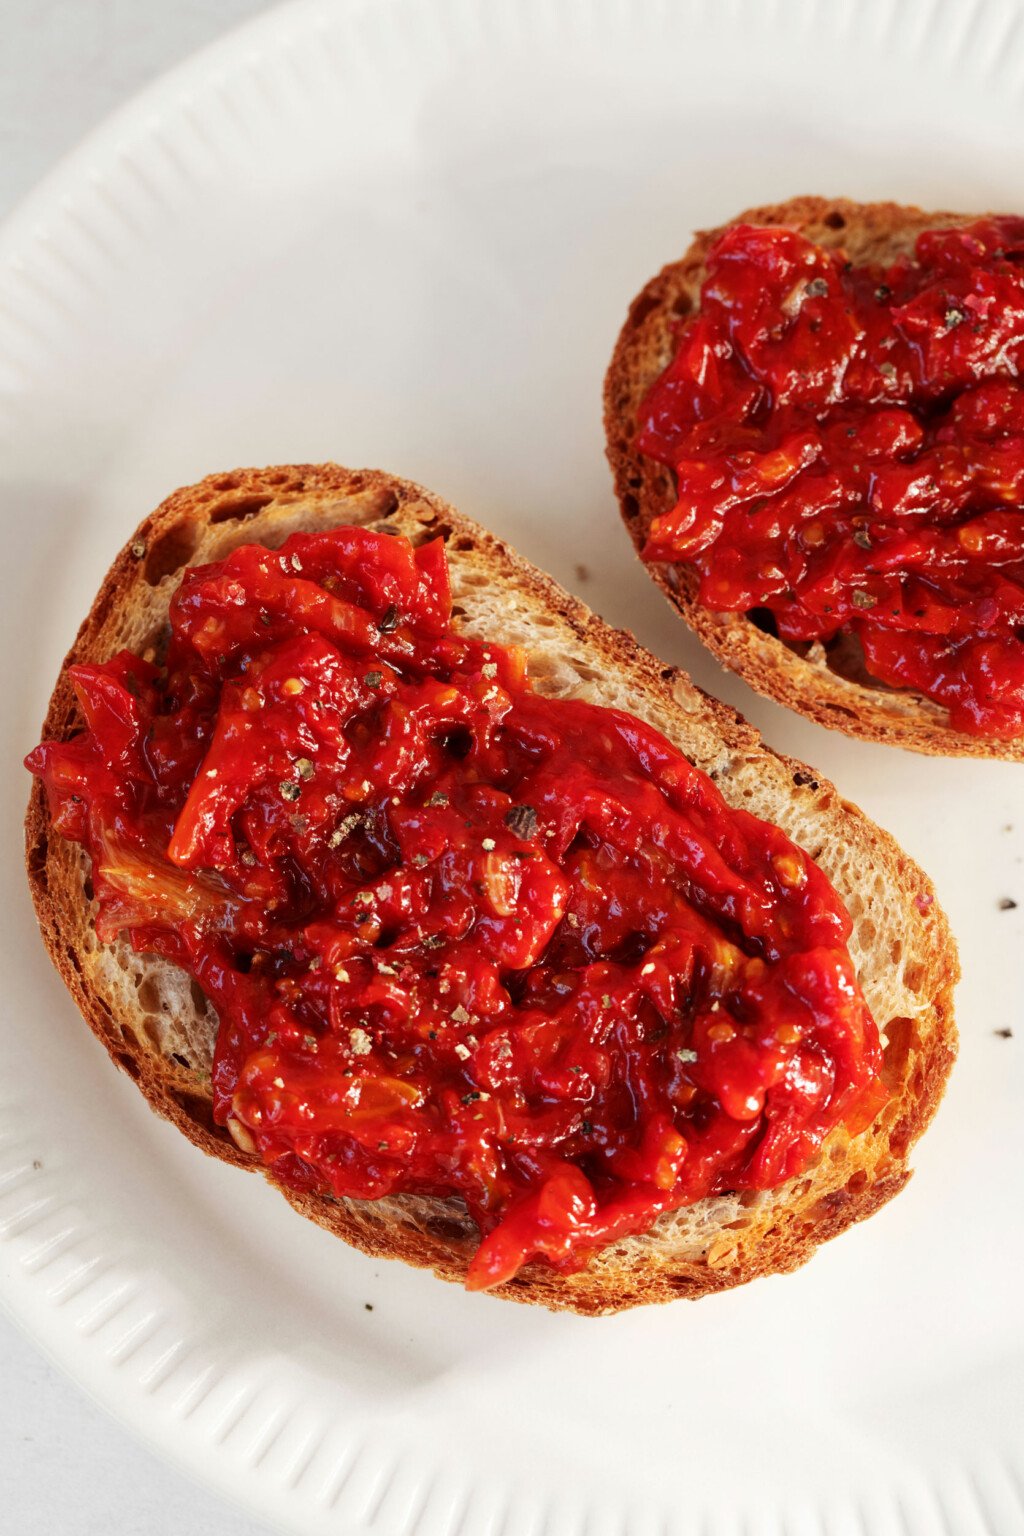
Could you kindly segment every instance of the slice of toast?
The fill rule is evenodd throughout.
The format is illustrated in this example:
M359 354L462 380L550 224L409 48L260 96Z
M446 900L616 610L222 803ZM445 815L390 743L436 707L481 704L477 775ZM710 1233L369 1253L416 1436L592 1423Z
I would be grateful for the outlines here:
M662 731L716 781L729 802L777 823L821 864L855 919L851 950L865 995L885 1040L884 1075L892 1095L874 1125L854 1138L841 1125L805 1174L772 1191L726 1194L661 1217L648 1234L613 1243L570 1277L534 1262L497 1294L590 1314L679 1297L696 1297L804 1263L819 1243L875 1210L906 1184L908 1152L933 1115L957 1049L950 997L959 972L954 942L927 878L889 837L802 764L772 753L740 716L699 692L679 669L663 666L625 633L611 628L494 537L418 486L378 473L322 464L218 474L173 495L143 523L117 557L61 671L43 729L43 739L67 737L79 724L67 668L129 648L141 654L158 645L183 566L217 561L244 542L277 547L294 531L354 524L397 530L415 542L444 537L451 572L456 624L464 631L524 647L536 690L629 710ZM190 977L166 962L133 952L126 939L104 945L96 937L88 855L52 830L42 785L35 781L27 819L27 862L33 896L46 945L85 1019L153 1106L210 1155L269 1174L213 1121L209 1080L218 1019ZM397 1257L460 1280L476 1247L476 1230L460 1202L406 1196L370 1202L285 1194L298 1211L372 1255Z
M946 708L914 692L892 689L870 677L856 648L842 643L793 648L741 614L712 612L697 600L697 573L687 565L650 563L647 572L709 649L757 691L827 726L858 736L936 755L966 755L1024 761L1024 738L999 741L950 728ZM699 233L682 259L665 267L633 300L606 374L604 397L606 446L621 514L638 553L644 548L653 519L676 504L674 475L669 468L639 454L634 445L638 414L645 395L676 354L676 326L698 309L708 250L729 225ZM792 227L822 247L842 249L854 265L886 264L911 251L921 230L971 222L979 216L931 211L890 203L860 204L842 199L799 197L785 203L747 210L729 223Z

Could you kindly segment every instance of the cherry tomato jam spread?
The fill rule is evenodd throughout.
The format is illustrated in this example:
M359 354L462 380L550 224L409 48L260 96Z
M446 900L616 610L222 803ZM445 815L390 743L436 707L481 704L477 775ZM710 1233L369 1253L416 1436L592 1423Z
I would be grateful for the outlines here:
M914 251L886 267L855 266L790 229L735 226L710 249L698 313L681 325L675 358L650 391L641 410L637 449L676 472L678 504L653 522L643 557L651 562L691 562L700 576L699 601L715 611L768 610L783 641L828 643L841 632L859 641L869 675L887 685L916 690L947 708L952 727L981 735L1010 738L1024 730L1024 381L1024 219L1004 217L919 234Z
M534 692L520 651L465 637L453 629L445 547L351 528L292 537L278 550L242 546L221 563L188 570L172 603L167 661L159 668L128 653L72 671L85 728L70 740L36 747L27 764L44 781L56 829L89 849L101 940L119 935L186 968L216 1006L220 1021L212 1073L215 1117L293 1189L367 1199L403 1192L463 1199L482 1233L468 1283L482 1288L508 1279L534 1257L572 1270L599 1244L648 1229L659 1214L718 1191L769 1188L804 1169L832 1126L864 1127L882 1103L880 1043L847 950L851 919L820 869L777 828L728 806L712 782L655 730L622 712Z

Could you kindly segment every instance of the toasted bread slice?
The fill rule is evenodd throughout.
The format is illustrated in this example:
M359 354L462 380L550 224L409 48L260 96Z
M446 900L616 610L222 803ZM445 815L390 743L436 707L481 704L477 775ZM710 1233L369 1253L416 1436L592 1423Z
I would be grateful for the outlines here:
M710 650L757 691L823 724L857 736L936 755L964 755L1024 761L1024 737L1001 741L951 729L946 708L918 694L887 687L867 674L857 648L843 643L842 635L831 646L791 647L741 614L712 612L697 601L698 578L691 566L650 563L647 572ZM675 355L675 326L698 308L708 250L729 225L699 233L682 259L665 267L633 300L607 372L604 395L606 443L621 514L639 554L655 518L676 503L674 475L670 469L639 454L634 446L638 413L644 397ZM890 203L860 204L842 199L799 197L785 203L747 210L729 223L793 227L824 248L841 248L854 264L887 264L911 250L921 230L970 222L979 216L931 211Z
M724 1195L660 1218L652 1231L601 1250L582 1272L566 1277L537 1262L526 1268L498 1294L584 1313L603 1313L678 1296L696 1297L802 1264L819 1243L872 1212L907 1183L907 1154L935 1111L956 1051L951 995L959 970L954 944L928 880L889 837L802 764L769 752L751 726L600 619L488 533L421 488L380 473L323 465L236 471L177 492L143 523L115 561L64 665L44 723L43 738L63 738L79 725L68 667L107 658L123 646L141 652L158 645L183 566L219 560L243 542L277 547L294 531L356 523L396 530L416 542L441 535L446 541L458 625L466 631L525 647L536 689L627 709L657 727L716 780L728 801L778 823L821 864L848 905L856 926L851 948L865 996L886 1039L884 1073L893 1095L874 1125L854 1139L840 1126L804 1175L771 1192ZM267 1173L213 1121L209 1079L217 1018L189 976L162 960L134 953L125 939L105 946L96 938L88 856L52 831L42 784L35 782L27 819L27 862L33 895L46 946L88 1023L153 1106L207 1153ZM404 1259L454 1281L464 1277L477 1233L460 1202L405 1197L364 1202L285 1194L298 1211L370 1254Z

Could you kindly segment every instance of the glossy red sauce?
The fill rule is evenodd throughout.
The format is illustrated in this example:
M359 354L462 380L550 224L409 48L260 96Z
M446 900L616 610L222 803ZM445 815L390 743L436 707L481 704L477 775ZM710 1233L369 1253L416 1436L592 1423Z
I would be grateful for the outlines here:
M482 1288L508 1279L535 1256L570 1270L598 1244L649 1228L659 1214L717 1191L770 1187L803 1169L833 1125L866 1125L882 1101L879 1041L847 951L851 919L819 868L777 829L727 805L713 783L658 733L627 714L533 692L519 651L462 637L453 627L444 547L352 529L292 537L278 552L244 546L220 564L189 570L172 604L170 649L161 668L126 653L73 671L85 729L68 742L43 743L27 760L45 784L56 828L90 850L101 939L125 933L136 950L160 953L191 972L221 1018L213 1069L214 1115L294 1189L371 1199L398 1192L462 1197L482 1232L469 1283Z
M643 557L652 562L692 562L700 576L700 603L716 611L769 610L784 641L829 641L841 631L859 640L869 674L887 685L919 691L947 708L951 726L982 735L1010 738L1024 731L1024 387L1024 220L1006 217L920 234L914 252L886 268L854 266L789 229L736 226L721 236L709 252L698 314L680 326L676 356L645 399L637 440L639 451L675 470L678 504L654 521Z

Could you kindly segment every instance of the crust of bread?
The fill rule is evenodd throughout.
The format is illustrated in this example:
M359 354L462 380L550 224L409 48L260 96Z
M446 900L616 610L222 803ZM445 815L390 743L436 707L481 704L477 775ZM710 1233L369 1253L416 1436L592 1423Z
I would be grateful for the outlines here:
M822 247L843 249L855 264L887 263L911 248L923 229L966 223L978 217L886 203L861 204L843 199L797 197L785 203L750 209L717 229L698 233L684 258L665 267L633 300L609 365L604 390L606 446L621 514L639 555L655 517L675 504L675 477L670 469L640 455L634 447L638 411L646 394L675 354L675 326L698 307L708 250L728 226L744 223L795 228ZM650 576L710 650L757 691L825 725L865 739L889 743L928 754L986 757L1024 761L1024 737L1000 741L951 729L944 707L911 691L891 689L870 678L848 646L793 648L741 615L714 612L697 602L698 577L690 565L651 564L646 567Z
M580 1273L565 1276L534 1262L497 1294L590 1315L714 1292L803 1264L820 1243L870 1214L907 1183L909 1149L932 1119L957 1050L951 993L960 973L955 947L930 883L893 840L806 766L770 751L740 715L699 691L679 669L664 666L625 632L614 630L493 536L423 489L379 472L322 465L235 471L174 493L143 523L117 557L61 669L41 733L44 739L65 738L80 726L68 669L76 663L106 659L120 648L159 648L169 603L185 565L216 560L246 541L278 546L294 530L354 523L393 529L416 541L441 535L446 541L458 624L466 630L527 647L535 686L544 693L580 695L639 714L671 738L716 781L728 800L779 823L819 861L848 905L856 927L850 948L869 1004L887 1040L884 1072L893 1094L873 1126L853 1139L843 1126L832 1133L812 1169L773 1192L726 1194L660 1218L651 1232L603 1248ZM208 1076L218 1021L200 992L173 965L96 938L88 858L54 832L40 782L34 782L26 823L28 874L43 939L79 1009L116 1064L132 1076L152 1107L207 1153L273 1177L213 1122ZM369 1203L283 1193L300 1213L368 1253L427 1267L448 1280L462 1280L476 1245L475 1230L461 1202L402 1196Z

